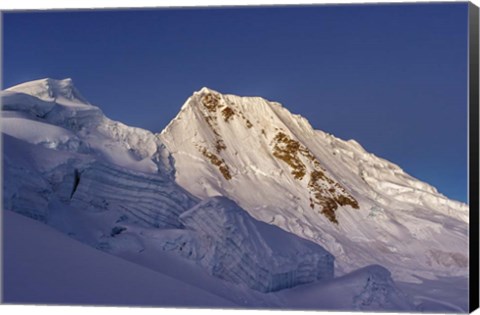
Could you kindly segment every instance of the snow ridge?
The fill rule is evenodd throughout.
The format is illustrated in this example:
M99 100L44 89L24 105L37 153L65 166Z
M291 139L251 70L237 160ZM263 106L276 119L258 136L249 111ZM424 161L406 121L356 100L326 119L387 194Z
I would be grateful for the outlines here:
M8 91L31 95L46 101L67 100L75 103L89 105L89 103L80 93L75 87L71 78L59 80L48 78L32 81L17 85L5 90Z
M126 255L135 261L150 261L158 255L177 255L178 248L191 248L191 254L182 253L182 257L192 258L214 276L259 291L268 292L333 277L333 257L319 245L301 239L275 227L255 220L233 202L222 196L202 202L175 183L171 156L157 135L110 120L96 106L78 103L75 93L69 94L63 88L75 89L68 80L54 81L47 79L24 84L7 90L2 114L5 149L3 157L6 170L4 177L5 183L3 196L5 208L41 221L91 246L115 255ZM280 248L275 243L282 239L287 248ZM36 104L50 105L40 114L42 107ZM24 92L32 93L26 99Z
M393 280L415 281L443 276L467 276L468 269L468 206L439 194L435 188L408 175L398 166L367 152L354 140L345 141L313 128L305 118L291 113L279 104L257 97L242 97L227 95L205 88L193 94L182 107L177 117L159 134L110 120L101 110L84 99L69 80L44 79L19 85L2 92L2 120L4 175L3 199L4 207L43 222L91 246L159 271L167 271L182 277L158 261L188 266L189 274L182 279L203 279L199 267L214 276L222 288L240 290L253 300L258 296L243 288L264 292L277 291L307 283L328 291L343 278L350 286L348 307L367 309L398 308L404 299L397 291L389 272L380 267L371 267L354 276L331 279L369 265L379 264L391 271Z
M174 158L177 183L201 199L219 195L232 199L256 219L276 225L292 233L320 244L335 256L337 272L341 274L371 264L379 263L391 269L395 278L414 281L411 270L428 278L436 274L457 275L466 274L464 261L468 260L467 253L468 206L439 194L435 188L408 175L398 166L367 152L354 140L345 141L313 128L305 118L291 113L280 104L257 97L243 97L222 94L211 89L203 88L188 99L177 116L160 134L160 138ZM448 254L433 254L426 249Z

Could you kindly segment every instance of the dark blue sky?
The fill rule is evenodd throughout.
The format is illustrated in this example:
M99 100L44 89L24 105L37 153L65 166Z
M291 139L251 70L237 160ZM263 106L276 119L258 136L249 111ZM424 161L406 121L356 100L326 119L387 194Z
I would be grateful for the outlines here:
M463 201L467 201L467 3L445 4L359 5L334 6L163 10L6 13L3 17L3 88L42 77L62 78L71 77L84 96L102 109L111 119L159 132L177 113L184 102L194 91L206 86L222 92L243 95L256 95L280 102L292 111L306 117L314 127L346 139L354 138L368 150L398 164L412 175L432 184L449 197Z

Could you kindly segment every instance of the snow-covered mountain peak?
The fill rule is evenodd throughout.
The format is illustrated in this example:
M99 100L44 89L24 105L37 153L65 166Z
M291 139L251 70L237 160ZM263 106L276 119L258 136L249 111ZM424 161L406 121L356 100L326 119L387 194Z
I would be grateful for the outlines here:
M439 194L433 187L408 175L398 166L367 151L355 140L345 141L325 132L313 129L306 119L291 112L279 104L259 97L245 97L223 94L209 88L203 88L192 95L160 135L108 119L98 107L83 102L71 80L44 79L22 84L1 92L5 174L4 207L43 221L92 246L185 280L205 284L204 271L219 278L264 292L274 291L304 283L331 278L332 274L340 275L371 264L379 264L389 269L394 279L414 281L441 276L464 276L468 274L468 206ZM373 301L383 305L391 299L395 290L388 271L378 267L371 267L342 278L334 296L345 302L345 288L350 289L353 305L359 308ZM331 285L320 285L309 298L331 300ZM221 293L230 292L230 286L208 286ZM304 288L299 288L298 295L304 297ZM197 267L205 270L195 275ZM194 261L183 262L184 257Z
M462 274L466 258L459 249L466 244L468 215L468 205L453 201L438 193L435 188L408 175L399 167L366 151L354 140L345 141L322 131L314 130L305 118L293 114L279 104L259 97L243 97L225 94L206 88L194 93L186 102L177 116L160 135L142 129L126 126L105 117L99 108L77 101L78 93L70 80L57 80L45 79L22 84L2 92L3 117L2 130L5 134L34 144L53 149L91 155L117 166L148 173L159 173L175 179L178 184L200 199L218 196L224 196L234 201L257 220L270 223L323 246L337 257L339 272L348 271L372 263L371 257L382 257L380 262L391 269L395 276L409 277L411 262L420 257L424 275L437 270L451 274ZM423 246L409 246L413 241ZM397 252L406 259L399 261Z
M128 126L120 122L114 121L105 116L100 108L89 103L81 95L74 85L72 79L57 80L46 78L16 85L0 93L2 104L2 132L30 143L57 150L70 151L85 154L93 154L104 159L110 163L133 170L151 173L161 173L168 176L173 172L169 155L156 135L147 130Z
M305 203L301 206L319 210L330 221L339 224L335 212L338 207L348 206L354 209L359 209L358 202L352 194L335 179L296 134L313 135L314 131L306 119L298 115L294 115L277 103L271 102L259 97L241 97L233 95L223 95L211 89L203 88L187 100L180 113L162 133L167 143L171 142L171 136L181 136L187 132L187 137L175 140L177 144L186 144L208 161L213 172L222 176L222 180L231 181L241 180L247 173L268 174L282 177L286 180L296 182L305 198L298 197ZM179 135L176 131L179 127L185 130ZM222 189L214 188L217 193L222 194ZM204 197L211 195L206 189ZM183 122L189 122L186 127Z
M465 224L468 220L468 206L439 194L435 188L408 175L398 166L367 151L355 140L345 141L323 131L315 130L304 117L293 114L280 104L258 97L246 97L224 94L204 87L188 99L175 119L160 133L160 138L172 155L176 171L176 182L201 199L216 196L225 196L233 200L257 219L272 224L324 246L337 257L339 270L347 271L373 262L370 257L382 257L382 263L390 268L396 277L410 278L411 262L420 258L423 270L418 272L427 275L437 269L450 274L461 274L465 271L463 263L452 263L461 253L454 248L465 246L466 231ZM447 221L456 228L442 229ZM424 245L417 247L408 246L412 242ZM400 261L395 253L400 253L405 259ZM398 245L398 239L405 240L405 244Z
M90 104L80 93L75 87L71 78L67 78L62 80L58 80L49 78L42 79L31 81L14 86L7 89L6 90L11 92L22 93L37 97L45 101L60 101L62 100L75 103L88 105Z
M252 112L253 115L260 116L265 113L266 108L272 107L276 109L281 109L284 107L280 103L267 100L267 99L257 96L241 96L230 94L224 94L218 91L208 87L203 87L199 90L194 92L190 98L186 101L182 107L183 108L190 107L188 106L199 107L205 106L208 108L210 102L210 110L217 109L225 109L225 107L232 107L241 110ZM298 119L306 119L299 115L291 114ZM213 102L217 103L215 107L212 108Z
M219 92L208 87L205 86L200 89L201 90L194 92L197 93L212 93L219 94Z

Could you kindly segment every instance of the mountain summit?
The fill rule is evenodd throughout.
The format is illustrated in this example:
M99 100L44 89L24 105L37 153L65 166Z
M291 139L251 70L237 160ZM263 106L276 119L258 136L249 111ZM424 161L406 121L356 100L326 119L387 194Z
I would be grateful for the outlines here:
M49 78L45 78L20 84L7 89L6 91L28 94L39 98L46 101L61 99L76 103L90 104L80 93L75 87L71 78L67 78L62 80L58 80Z
M392 270L394 275L403 279L411 279L412 270L426 276L434 274L437 270L451 274L465 274L467 265L467 234L468 206L449 199L437 192L435 188L408 175L398 166L367 152L354 140L344 141L322 131L314 130L305 118L291 113L278 103L258 97L242 97L222 94L211 89L203 88L188 99L177 116L162 132L160 137L175 160L176 182L200 199L220 195L232 199L256 218L323 245L337 257L337 266L341 272L350 271L376 261Z
M419 300L426 299L427 307L447 306L441 298L464 294L462 281L468 276L468 205L441 196L435 188L408 175L398 166L366 151L354 140L345 141L313 128L305 118L291 113L281 105L261 98L225 95L207 87L195 92L163 131L157 134L108 119L101 110L84 99L70 80L43 79L18 85L2 92L3 182L3 208L38 220L83 243L195 286L242 306L275 307L305 306L383 310L413 309L410 299L396 287L405 281L418 282L419 277L440 285L444 291L422 291ZM453 292L449 281L435 278L449 276L456 283Z

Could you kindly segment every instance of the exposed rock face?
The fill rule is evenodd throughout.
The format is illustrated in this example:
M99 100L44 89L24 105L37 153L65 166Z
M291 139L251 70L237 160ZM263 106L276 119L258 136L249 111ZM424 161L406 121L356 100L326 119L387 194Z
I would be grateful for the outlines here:
M321 212L332 222L338 224L335 212L339 206L344 206L349 205L353 208L360 209L357 200L346 192L345 188L329 177L325 175L325 169L321 167L319 162L308 149L297 141L292 139L282 132L278 132L274 138L273 155L288 164L292 170L291 173L295 179L300 181L305 177L307 170L306 164L310 166L311 171L309 180L307 186L310 191L310 207L315 210L315 205L320 206Z

